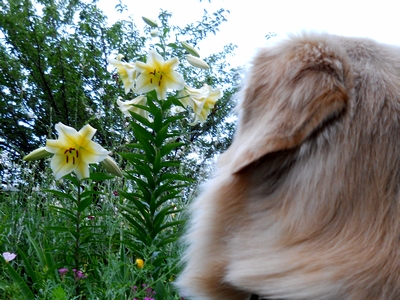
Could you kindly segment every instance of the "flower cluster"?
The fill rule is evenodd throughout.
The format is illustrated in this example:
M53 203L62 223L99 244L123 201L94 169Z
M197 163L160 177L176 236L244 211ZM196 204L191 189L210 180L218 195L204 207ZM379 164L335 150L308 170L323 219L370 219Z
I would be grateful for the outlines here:
M191 125L199 123L204 123L208 115L218 99L222 97L222 92L218 89L212 89L209 85L205 84L202 88L198 89L192 88L186 85L182 76L175 70L179 63L179 59L175 57L169 59L165 61L163 57L154 50L149 50L146 62L137 61L134 63L122 62L123 54L118 54L116 58L108 57L108 62L115 68L122 81L126 94L131 90L137 94L145 93L156 90L158 100L166 100L168 90L174 90L181 91L180 95L182 104L186 107L190 107L195 114L195 118ZM140 95L133 99L125 102L119 98L117 101L118 107L125 116L130 117L130 112L134 112L148 119L148 112L134 105L146 106L147 100L144 95ZM198 52L191 46L185 42L182 42L182 46L191 54L186 56L187 61L193 66L204 69L209 69L208 64L199 58ZM146 18L146 23L151 24Z
M156 295L156 291L155 291L150 287L147 286L147 284L142 284L142 287L144 291L145 296L142 300L155 300L154 296ZM136 285L135 287L134 285L133 290L136 293L138 293ZM134 300L138 300L140 299L136 297L132 299ZM143 292L143 291L141 292L142 294Z
M78 280L83 279L88 277L84 274L84 272L83 271L75 269L71 270L74 272L74 276L75 280Z
M65 274L69 272L70 271L66 268L60 268L58 271L61 278L62 278L66 275Z

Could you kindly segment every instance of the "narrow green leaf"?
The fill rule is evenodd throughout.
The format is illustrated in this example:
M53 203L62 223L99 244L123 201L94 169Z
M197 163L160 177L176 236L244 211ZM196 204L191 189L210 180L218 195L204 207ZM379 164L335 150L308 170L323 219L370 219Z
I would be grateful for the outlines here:
M144 161L145 160L145 156L143 154L137 153L119 153L121 156L131 162L132 161L136 163L139 161L140 162ZM143 149L143 148L144 147L140 148Z
M125 247L122 243L120 246L120 260L122 263L120 267L120 274L123 279L125 283L126 278L128 274L127 275L126 260L125 251Z
M175 236L173 237L169 237L162 239L157 243L156 244L157 247L162 247L170 243L176 242L178 238L179 237Z
M183 119L186 117L184 116L177 115L173 116L169 116L165 118L164 118L163 122L163 126L168 125L171 123L181 119Z
M105 193L101 192L92 190L87 190L81 194L81 199L85 198L89 196L96 195L102 195Z
M54 210L70 219L73 222L75 222L76 217L74 213L73 213L68 209L56 206L50 205L48 207L53 210Z
M147 237L147 231L145 227L143 227L132 218L128 215L123 213L122 214L130 224L132 226L135 228L135 231L140 240L146 243Z
M88 197L80 201L79 205L78 206L78 212L82 212L83 211L93 203L93 201L92 197Z
M139 122L145 126L151 128L151 129L153 128L153 124L146 118L141 115L136 113L132 111L129 111L132 116L135 120ZM142 109L148 108L147 107L139 105L131 105Z
M70 230L70 228L61 226L47 226L43 228L46 230L60 232L69 232Z
M160 151L157 148L155 158L153 164L153 171L154 175L158 174L161 169L162 164Z
M182 191L180 190L176 190L170 189L172 190L168 190L168 194L165 195L158 199L157 206L158 207L160 207L162 204L171 199L177 198L177 195Z
M92 172L94 173L90 173L90 175L89 179L96 181L101 181L115 178L115 176L113 175L100 172Z
M157 281L155 289L157 297L157 300L162 300L166 299L166 290L164 286L164 283L160 280L158 281Z
M139 143L131 143L124 145L129 148L138 149L144 150L142 149L144 149L142 145ZM118 154L122 155L121 153Z
M48 267L44 253L44 252L40 247L29 234L28 232L27 235L27 236L30 242L34 248L37 256L39 260L41 268L45 268Z
M24 263L26 272L31 279L34 284L40 285L42 283L38 280L38 276L36 274L24 252L18 247L17 248L18 254L22 259Z
M2 281L0 279L0 289L5 290L8 288L9 288L10 284L8 282Z
M35 298L34 294L32 292L29 288L25 281L23 279L13 268L9 263L5 263L6 267L8 273L13 280L19 287L23 296L24 296L24 299L31 300L31 299L34 300Z
M61 198L69 199L70 200L75 201L74 197L70 194L54 190L49 189L45 189L42 191L51 193Z
M180 174L165 173L160 176L156 183L159 184L164 181L167 180L171 180L189 182L193 182L193 180L187 177Z
M169 161L165 161L161 162L161 168L164 167L178 167L182 164L181 163L180 161L167 160Z
M170 43L166 45L169 47L175 49L179 48L178 47L175 43Z
M154 189L155 185L155 183L152 172L147 164L144 164L140 165L136 165L135 168L136 170L139 174L144 176L147 180L148 187L150 190Z
M165 140L166 139L169 127L168 123L167 125L163 126L160 130L156 131L156 135L155 144L156 147L161 147L161 146Z
M160 153L162 157L168 154L173 150L186 144L182 142L175 142L173 143L167 144L163 146L160 150Z
M178 221L174 221L166 223L160 227L160 229L161 231L169 227L174 227L178 225L184 224L185 222L185 220L176 220Z

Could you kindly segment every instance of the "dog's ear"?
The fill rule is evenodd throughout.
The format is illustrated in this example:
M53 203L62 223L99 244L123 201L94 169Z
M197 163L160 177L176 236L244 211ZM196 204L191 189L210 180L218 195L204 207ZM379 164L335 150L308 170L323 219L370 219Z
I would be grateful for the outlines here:
M247 77L247 82L242 92L243 99L239 107L239 121L238 128L231 146L221 157L220 161L221 165L229 165L231 173L236 173L268 153L289 149L299 146L326 121L338 115L346 108L348 96L347 70L346 55L330 45L313 44L309 41L294 41L292 45L284 45L270 51L266 49L261 51L255 59Z

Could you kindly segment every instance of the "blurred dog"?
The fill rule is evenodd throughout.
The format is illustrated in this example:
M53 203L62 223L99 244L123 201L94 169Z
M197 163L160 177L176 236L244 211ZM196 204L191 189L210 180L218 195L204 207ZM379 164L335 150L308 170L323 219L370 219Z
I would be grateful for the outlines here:
M252 293L271 299L301 299L305 300L326 299L400 299L400 48L380 44L368 39L339 37L325 34L303 34L295 36L266 49L261 49L254 59L242 90L238 126L232 145L220 158L217 174L205 187L203 192L190 207L191 219L185 239L188 245L184 259L185 267L176 284L190 299L220 299L241 300L248 299Z

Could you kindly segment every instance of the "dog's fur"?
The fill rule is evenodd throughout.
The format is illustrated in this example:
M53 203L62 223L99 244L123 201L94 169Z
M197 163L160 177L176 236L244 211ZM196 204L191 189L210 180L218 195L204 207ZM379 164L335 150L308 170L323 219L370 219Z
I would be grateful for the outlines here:
M260 50L253 61L242 92L238 128L231 146L220 158L217 174L205 187L203 192L190 207L191 218L186 237L188 247L184 258L185 266L177 285L189 299L238 300L248 299L252 293L272 299L341 299L400 300L400 48L383 45L367 39L342 37L323 34L302 34L288 39L274 46Z

